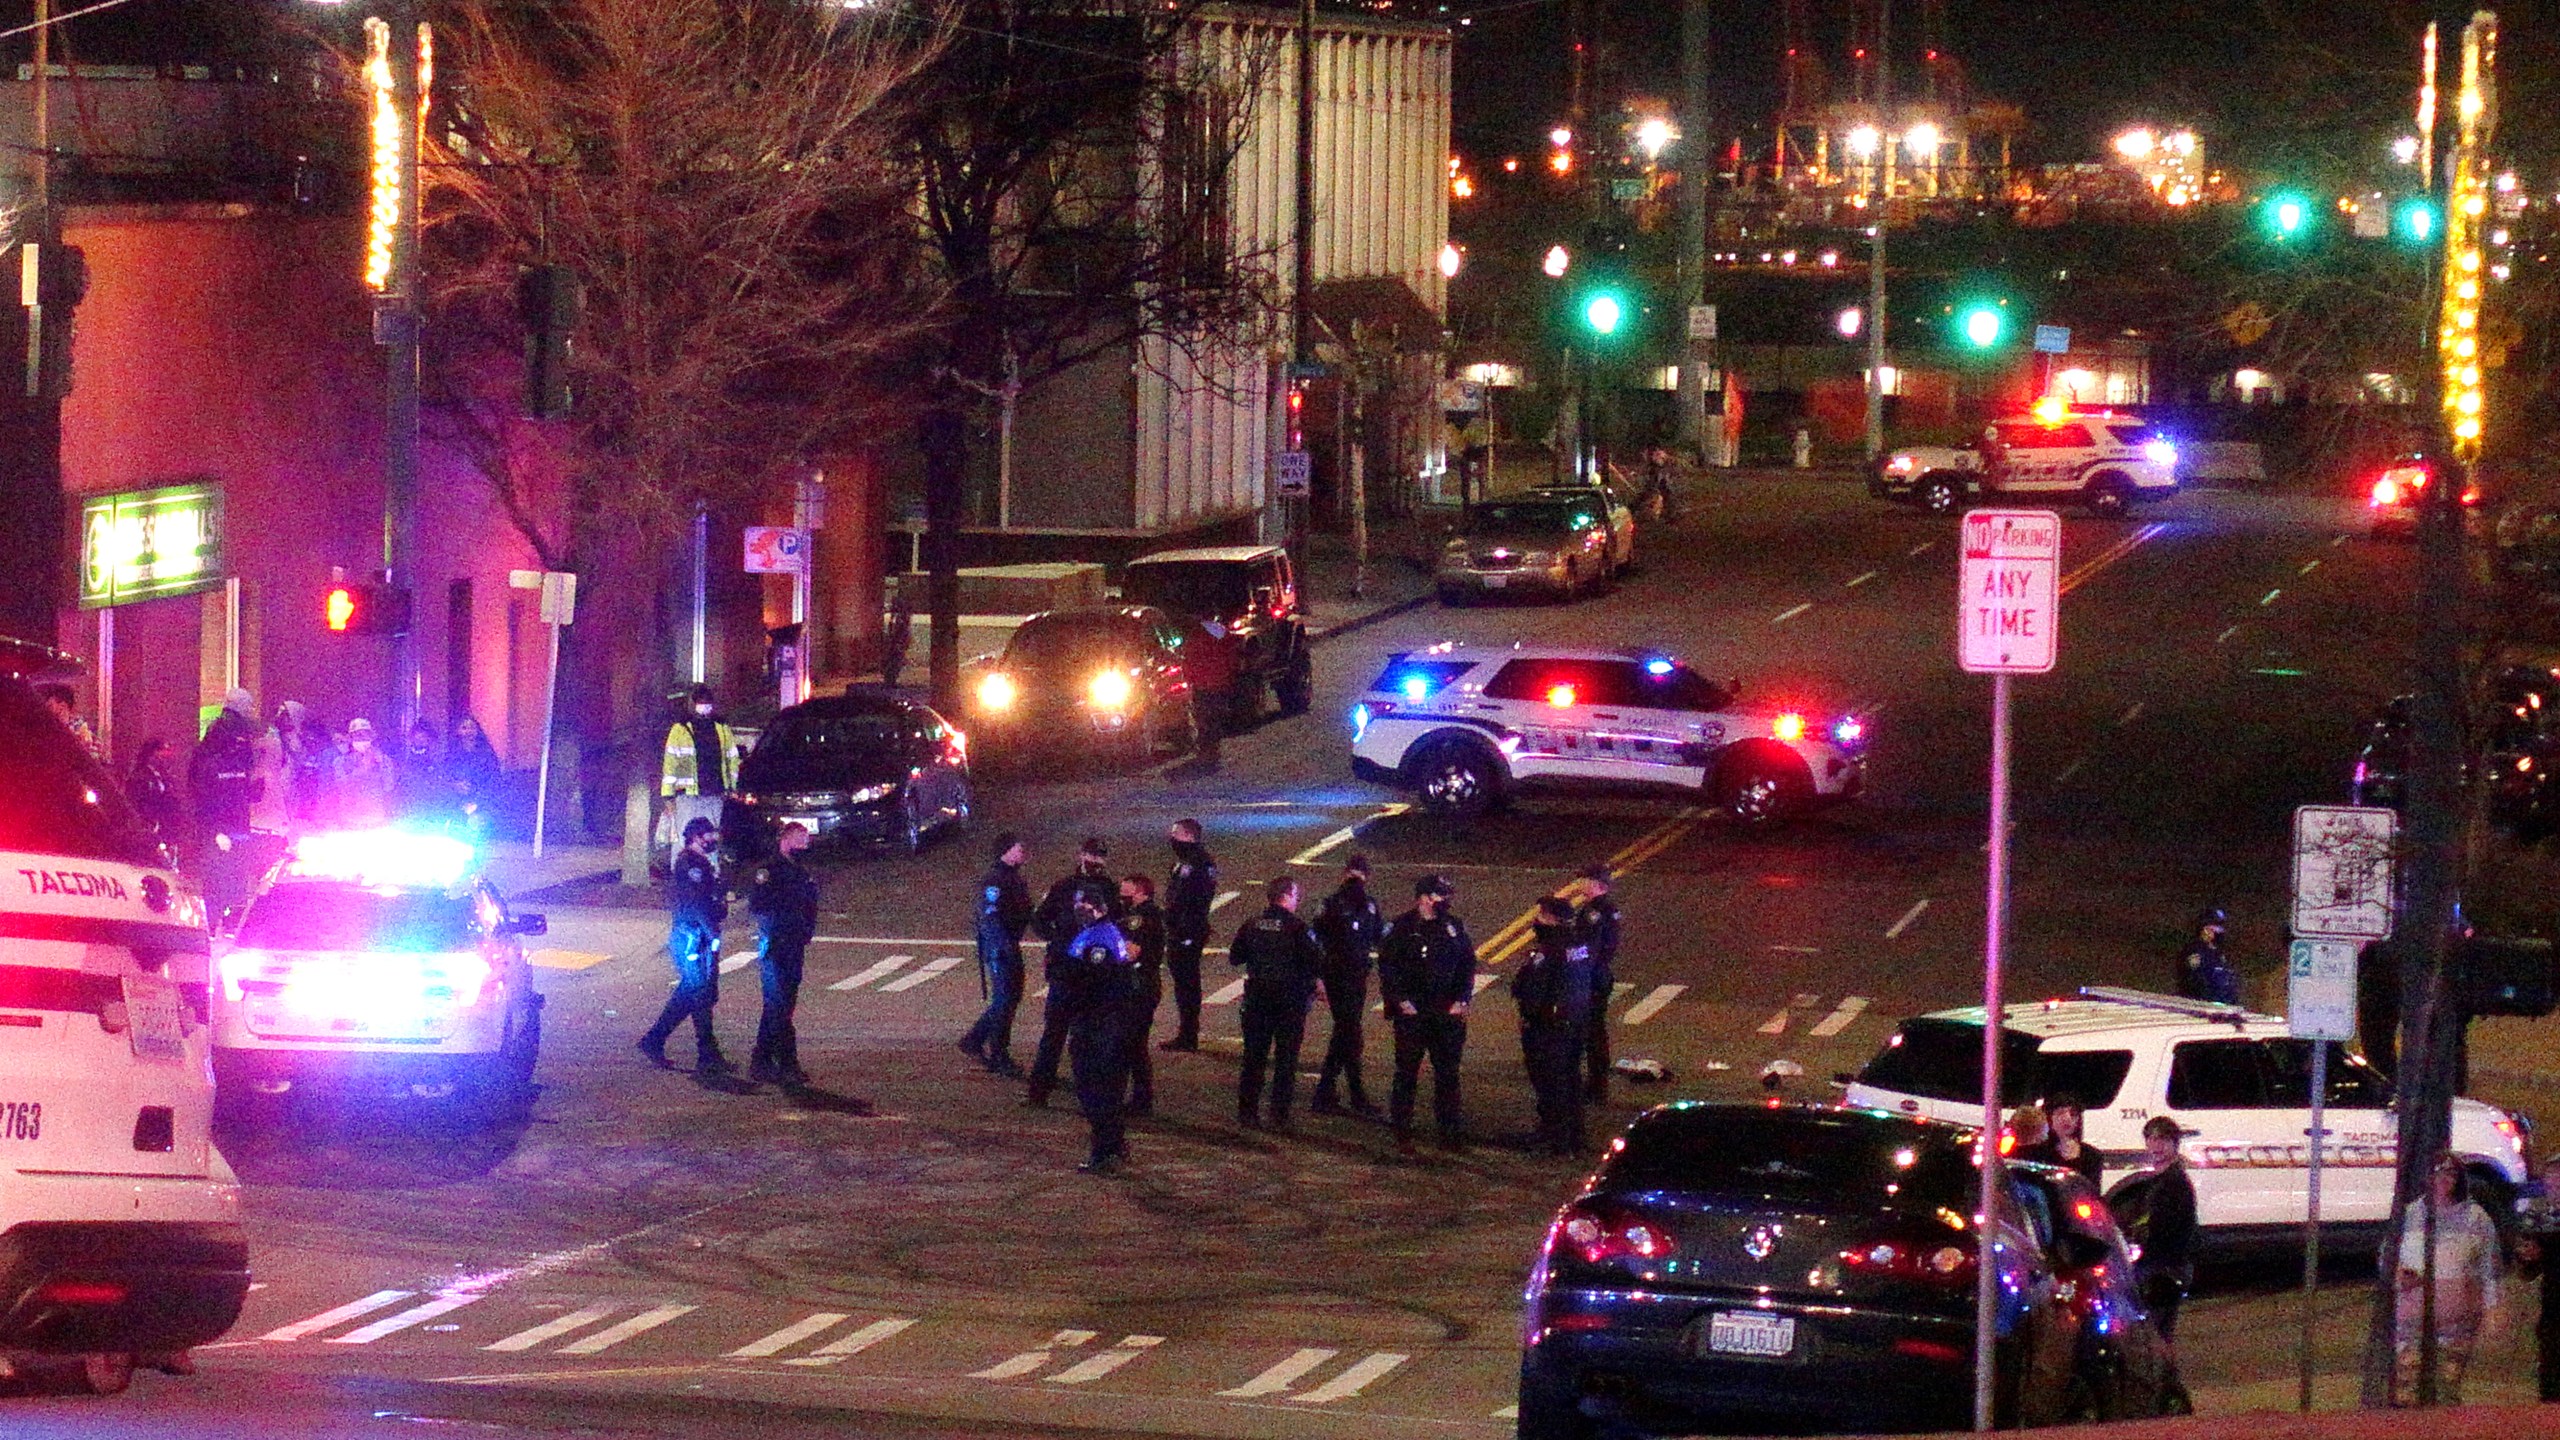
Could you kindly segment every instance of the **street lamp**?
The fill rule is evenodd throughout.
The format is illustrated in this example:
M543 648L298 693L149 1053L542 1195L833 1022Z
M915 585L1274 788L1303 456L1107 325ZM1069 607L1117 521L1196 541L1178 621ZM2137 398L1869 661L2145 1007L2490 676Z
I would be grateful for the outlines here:
M1978 303L1966 308L1959 319L1959 329L1967 343L1978 349L1990 349L1999 343L2006 329L2005 317L1996 305L1989 303Z
M2160 143L2156 132L2147 127L2135 127L2117 135L2112 143L2119 156L2128 161L2138 163L2151 157Z
M1660 117L1648 117L1639 123L1635 130L1635 141L1649 162L1656 161L1676 136L1675 128L1666 120Z
M1437 263L1440 273L1447 279L1454 279L1462 267L1464 260L1462 249L1452 242L1445 242L1440 250Z
M1913 124L1904 134L1904 142L1907 150L1916 158L1933 161L1943 141L1942 133L1936 124L1925 120Z

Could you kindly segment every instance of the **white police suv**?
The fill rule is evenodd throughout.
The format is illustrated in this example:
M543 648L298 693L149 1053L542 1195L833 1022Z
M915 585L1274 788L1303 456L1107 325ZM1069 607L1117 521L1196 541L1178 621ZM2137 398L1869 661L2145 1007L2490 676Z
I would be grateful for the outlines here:
M1738 703L1735 682L1713 683L1673 657L1637 651L1495 647L1448 643L1393 656L1353 708L1353 770L1361 778L1415 793L1428 811L1461 818L1489 810L1522 786L1658 786L1704 794L1745 824L1769 825L1862 793L1867 722L1855 715L1818 716L1801 709Z
M2003 1028L2003 1104L2014 1107L2068 1092L2084 1104L2085 1140L2100 1149L2111 1186L2142 1165L2142 1126L2153 1116L2169 1116L2187 1132L2181 1150L2195 1188L2206 1245L2222 1249L2297 1237L2307 1213L2311 1041L2290 1037L2286 1020L2228 1005L2093 986L2076 997L2007 1006ZM1980 1118L1983 1009L1944 1010L1906 1021L1846 1087L1845 1104L1976 1125ZM2397 1153L2389 1082L2359 1057L2333 1049L2327 1073L2322 1206L2323 1221L2378 1232L2388 1219ZM2529 1130L2521 1119L2476 1100L2456 1099L2451 1144L2471 1176L2471 1194L2493 1215L2507 1215L2528 1178Z

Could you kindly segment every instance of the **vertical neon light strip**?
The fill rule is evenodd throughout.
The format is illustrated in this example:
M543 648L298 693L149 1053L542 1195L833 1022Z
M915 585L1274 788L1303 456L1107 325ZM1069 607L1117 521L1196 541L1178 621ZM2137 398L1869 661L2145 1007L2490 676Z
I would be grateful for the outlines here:
M369 17L364 23L369 54L362 73L370 93L371 191L364 277L367 287L379 294L389 287L404 202L400 129L403 122L393 102L394 87L390 61L391 28L380 17Z

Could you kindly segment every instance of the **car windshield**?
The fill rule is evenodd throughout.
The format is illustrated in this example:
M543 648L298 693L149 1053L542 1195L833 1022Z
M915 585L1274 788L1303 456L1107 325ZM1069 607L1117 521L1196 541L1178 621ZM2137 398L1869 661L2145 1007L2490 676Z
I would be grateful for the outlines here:
M1478 533L1526 533L1563 535L1591 525L1588 502L1526 501L1481 505L1472 510L1468 529Z
M1247 566L1232 562L1194 561L1190 562L1155 562L1130 565L1124 575L1121 593L1131 602L1152 605L1174 614L1206 618L1230 616L1245 611L1252 603Z
M1124 625L1118 618L1046 617L1032 620L1016 630L1005 650L1005 668L1040 671L1074 670L1102 664L1124 663L1140 649L1134 628Z
M438 952L470 948L478 941L474 898L421 891L372 889L341 883L299 883L274 886L251 904L236 937L242 947L291 951Z
M757 755L796 758L821 758L834 755L859 755L873 753L898 741L906 722L892 711L851 714L799 714L782 716L760 741Z
M1671 1189L1757 1196L1765 1200L1803 1204L1947 1204L1962 1200L1972 1186L1973 1168L1959 1132L1858 1112L1823 1112L1731 1106L1664 1107L1637 1120L1603 1168L1602 1183L1613 1189Z

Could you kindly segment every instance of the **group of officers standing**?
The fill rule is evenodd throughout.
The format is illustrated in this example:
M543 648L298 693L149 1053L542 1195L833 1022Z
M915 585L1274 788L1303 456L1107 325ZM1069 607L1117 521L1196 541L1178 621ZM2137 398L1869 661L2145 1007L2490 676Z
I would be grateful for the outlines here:
M1027 931L1045 942L1041 1033L1027 1077L1026 1105L1046 1106L1066 1064L1092 1139L1082 1171L1107 1174L1127 1163L1125 1120L1154 1110L1152 1031L1170 977L1177 1029L1153 1050L1198 1051L1203 974L1220 874L1196 819L1180 819L1167 832L1173 859L1162 892L1147 873L1111 874L1107 844L1097 836L1082 841L1076 866L1035 901L1023 873L1028 851L1014 834L999 835L976 900L975 939L988 1004L957 1047L994 1074L1025 1077L1012 1052L1012 1033L1027 981L1023 943ZM1463 1147L1460 1074L1470 1012L1480 987L1477 947L1452 907L1455 886L1438 874L1415 880L1411 907L1390 921L1372 892L1366 858L1348 859L1337 887L1307 914L1300 882L1285 875L1263 883L1264 909L1238 926L1227 953L1242 978L1238 1124L1281 1133L1290 1128L1309 1013L1321 998L1332 1026L1309 1108L1319 1114L1379 1114L1367 1091L1361 1060L1371 970L1393 1035L1394 1071L1386 1114L1401 1154L1416 1150L1413 1124L1422 1065L1433 1068L1433 1116L1442 1146ZM1605 1098L1610 1063L1605 1022L1621 925L1604 864L1539 903L1521 965L1510 979L1538 1116L1537 1145L1566 1155L1583 1150L1585 1105Z

